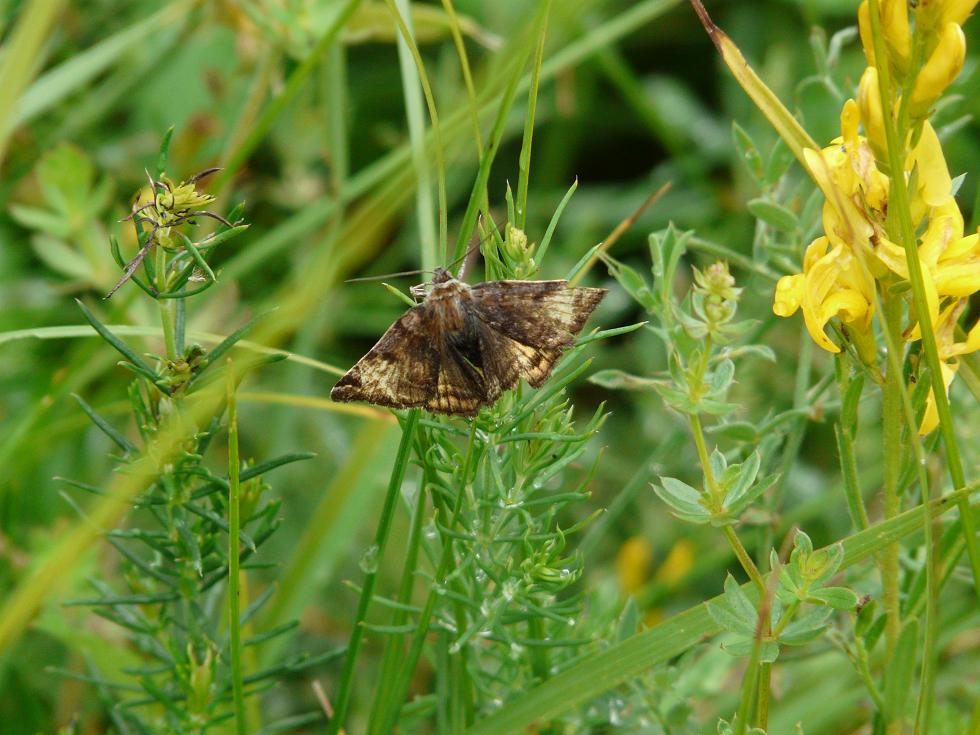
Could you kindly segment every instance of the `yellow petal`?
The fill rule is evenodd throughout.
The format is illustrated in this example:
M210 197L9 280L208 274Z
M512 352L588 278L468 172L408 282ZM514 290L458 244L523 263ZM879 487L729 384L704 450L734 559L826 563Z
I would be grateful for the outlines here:
M944 22L952 22L962 25L970 15L977 4L978 0L944 0L941 4L941 17Z
M781 277L777 283L774 295L773 311L778 317L790 317L799 309L804 291L804 274L796 274Z
M858 99L861 117L865 133L874 150L877 157L881 160L887 159L887 147L879 88L877 68L870 66L865 69L860 81Z
M928 225L920 240L919 253L921 260L931 266L935 266L944 255L950 244L963 237L963 219L955 200L950 196L943 204L932 209Z
M919 139L911 153L909 168L913 165L918 167L919 194L926 205L933 207L944 205L950 199L952 184L951 179L939 139L930 123L924 121Z
M868 310L868 302L860 293L852 289L840 289L832 294L825 300L823 307L826 313L831 316L837 316L843 321L847 323L863 322Z
M858 105L854 99L848 99L844 104L841 111L840 120L842 136L843 141L850 155L856 155L858 144L858 129L860 121L860 113Z
M875 57L870 18L870 10L868 0L862 0L858 10L859 31L862 44L868 64L871 68L877 66Z
M980 234L975 233L972 235L963 237L950 243L940 259L941 263L947 260L956 260L961 261L969 259L980 259Z
M907 65L909 55L910 39L907 0L880 0L880 10L882 23L885 39L892 54L892 60L903 73Z
M965 263L945 265L939 268L935 276L935 286L938 293L944 296L951 296L965 299L980 290L980 259Z
M980 320L978 320L971 329L967 335L967 339L964 344L964 348L962 354L968 354L980 350Z
M917 76L909 103L909 112L912 117L921 117L927 115L931 106L958 75L962 68L965 59L966 41L962 28L956 22L947 22L940 30L938 43Z
M919 434L924 435L928 434L938 426L939 420L934 391L930 389L925 412L919 428ZM952 364L944 362L941 363L941 369L946 393L948 397L949 388L955 376L959 364L955 360Z
M854 247L860 247L864 245L873 232L872 226L850 198L854 191L842 191L834 180L834 172L820 152L806 148L803 152L807 167L812 177L824 194L827 205L831 206L840 217L833 234L828 227L826 206L824 210L824 220L825 230L831 238L838 237Z
M907 281L909 277L905 249L884 237L879 237L876 245L874 251L878 258L893 272Z
M829 318L812 308L805 301L803 304L803 310L805 325L811 337L817 345L829 352L834 353L840 352L840 348L828 338L824 331L824 327Z

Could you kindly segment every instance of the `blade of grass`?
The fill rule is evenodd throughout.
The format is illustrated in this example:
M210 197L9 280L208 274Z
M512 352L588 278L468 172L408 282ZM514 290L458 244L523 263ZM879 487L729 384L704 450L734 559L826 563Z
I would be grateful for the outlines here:
M232 682L236 732L240 735L248 733L243 692L241 625L239 578L240 524L240 470L235 371L232 359L227 359L226 397L228 414L229 512L228 585L228 603Z
M34 0L22 7L14 28L4 48L4 53L0 65L0 78L3 82L0 86L0 164L4 160L10 136L16 124L17 110L22 92L41 67L42 49L47 36L65 4L65 0Z
M183 20L194 3L187 0L179 0L169 4L154 14L118 32L87 49L71 56L63 63L40 76L22 95L13 114L11 125L16 127L31 121L86 85L112 66L118 63L135 47L142 44L148 36L161 34L171 26Z
M410 0L395 0L389 3L389 8L400 31L397 40L397 47L412 159L416 174L416 214L419 230L420 263L423 270L430 271L436 267L436 253L437 233L433 215L432 181L426 147L426 128L421 87L424 69L421 59L416 59L417 48L414 52L414 32L412 24ZM437 156L442 157L441 141L436 141ZM437 129L436 118L432 118L434 134ZM444 176L444 164L441 164L440 176Z
M279 577L279 589L263 614L259 625L260 629L280 624L299 614L303 606L309 602L317 590L309 583L312 576L318 585L328 582L360 525L353 517L365 517L372 507L367 500L374 495L370 485L372 471L389 455L393 428L391 423L378 421L364 425L355 437L349 457L325 489L318 504L309 515L309 519ZM265 648L262 659L265 665L271 665L276 651Z
M329 724L329 735L337 735L343 726L350 700L357 660L364 634L364 624L377 581L377 571L382 561L390 532L396 504L409 462L419 415L419 409L412 409L408 413L402 428L402 438L391 474L384 504L379 520L373 546L367 551L368 561L365 565L365 578L356 613L335 703L335 713Z
M301 89L323 56L336 40L341 30L360 4L360 0L347 0L345 4L339 9L331 22L304 60L291 74L282 91L266 108L243 141L227 154L226 164L214 183L213 191L218 192L223 190L268 132L282 111Z
M265 264L269 258L329 221L338 207L356 200L385 182L395 179L403 169L411 165L411 153L409 145L402 145L383 158L379 159L351 177L345 189L335 198L316 201L288 219L261 239L231 258L223 267L223 276L230 280L237 280ZM614 43L677 6L681 0L646 0L592 30L584 37L569 44L542 64L541 81L554 79L560 73L576 66L608 44ZM446 145L452 147L466 122L467 110L458 110L449 116L443 130ZM499 109L503 99L492 83L479 97L479 115L485 115ZM526 92L530 86L530 75L525 75L518 86L517 93ZM736 253L733 262L747 262L745 258ZM510 54L514 49L505 49L503 53ZM468 235L463 241L464 251ZM744 267L753 268L750 262Z
M519 171L516 206L516 219L515 226L523 231L526 226L526 214L532 143L537 103L548 22L551 8L551 0L546 0L542 12L543 19L541 23L532 69L526 116L523 133L522 145L519 157Z

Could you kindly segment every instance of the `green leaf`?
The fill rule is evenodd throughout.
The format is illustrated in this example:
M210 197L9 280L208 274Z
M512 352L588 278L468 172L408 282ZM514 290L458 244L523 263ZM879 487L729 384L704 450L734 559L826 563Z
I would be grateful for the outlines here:
M607 254L600 251L600 257L607 266L609 272L631 296L635 300L648 311L653 312L657 310L658 304L651 289L641 276L632 268L616 260Z
M653 484L653 488L656 493L670 508L672 513L681 519L696 523L707 523L711 518L711 513L702 504L701 494L694 488L674 478L666 477L660 477L661 485Z
M102 432L128 454L135 454L139 451L130 441L113 427L101 416L83 399L78 395L72 392L72 396L77 401L82 409Z
M737 465L738 469L737 479L735 483L728 492L725 499L725 505L728 506L738 503L749 490L755 481L761 465L761 456L758 451L754 451L744 463Z
M849 610L853 609L857 606L859 599L856 593L847 588L839 587L828 587L811 591L808 596L808 602L816 600L832 608L842 610Z
M81 253L60 240L47 234L36 234L31 239L32 248L37 256L52 270L64 276L83 280L87 283L94 282L95 276L92 265Z
M751 655L756 645L755 638L742 638L740 639L722 644L721 648L727 653L736 657L747 657ZM759 642L759 659L760 663L772 663L777 660L779 652L779 645L774 641L767 640Z
M734 612L728 602L726 601L719 603L707 603L707 610L713 621L723 630L745 636L751 640L755 632L755 625L747 623ZM743 655L735 653L734 655ZM726 650L731 650L726 647Z
M747 202L747 208L755 217L781 232L792 234L798 230L800 224L798 218L793 212L779 204L765 198L758 198Z
M772 187L776 185L782 177L788 170L794 161L793 154L785 143L781 138L777 138L776 142L773 147L766 165L764 180L767 187Z
M818 606L811 609L786 626L779 636L779 642L788 645L802 645L818 638L826 628L826 621L833 612L832 608L824 606Z
M553 214L534 256L537 263L541 263L548 249L555 230L562 214L571 197L575 192L578 186L577 177L571 186L563 197Z
M124 342L114 335L88 308L81 300L75 299L78 305L86 319L103 338L107 342L125 357L128 362L137 367L141 374L153 376L154 381L160 377L143 361L143 359Z
M686 249L691 233L687 232L678 233L672 223L661 233L653 233L649 236L648 243L653 264L652 269L655 290L660 303L666 305L672 302L672 285L678 264Z
M754 424L747 422L733 421L728 423L719 424L705 429L708 434L743 443L753 443L757 441L758 437L758 432Z
M749 135L737 122L733 122L732 131L733 143L740 159L744 162L749 173L760 187L765 186L764 167L762 157L756 145Z
M735 579L733 575L727 574L724 584L724 590L725 598L730 604L734 613L751 626L754 633L758 620L758 612L755 606Z
M884 692L884 714L886 722L893 722L901 720L908 704L913 675L916 663L916 652L919 626L917 619L911 618L904 625L886 669Z
M649 390L656 386L658 381L633 375L619 369L609 369L596 372L588 378L588 382L596 384L608 389Z

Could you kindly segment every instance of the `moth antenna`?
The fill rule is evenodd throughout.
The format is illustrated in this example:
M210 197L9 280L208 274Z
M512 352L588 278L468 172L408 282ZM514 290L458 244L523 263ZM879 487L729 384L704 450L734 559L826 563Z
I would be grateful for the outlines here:
M344 283L357 283L374 281L397 277L404 277L414 275L419 275L427 273L431 273L431 271L417 270L407 271L399 272L367 277L359 277L345 280Z

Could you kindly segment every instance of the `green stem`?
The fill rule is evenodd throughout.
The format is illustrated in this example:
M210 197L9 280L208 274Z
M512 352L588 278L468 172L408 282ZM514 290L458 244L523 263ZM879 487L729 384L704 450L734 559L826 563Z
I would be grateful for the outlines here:
M339 685L334 715L329 724L329 735L337 735L343 725L349 704L357 659L363 640L365 628L364 623L376 587L377 571L383 558L393 519L396 504L408 465L415 432L419 418L419 409L413 409L408 412L403 425L403 431L377 529L373 546L368 553L373 556L367 568L349 643L344 667Z
M841 415L835 427L835 432L845 496L852 523L857 530L865 530L870 524L859 481L853 438L856 432L857 414L852 415L847 417ZM843 353L837 355L835 365L840 395L844 396L848 393L847 363ZM852 425L845 425L845 420Z
M771 675L772 663L765 662L760 665L757 699L756 722L756 726L764 730L768 730L768 722L771 682Z
M229 478L228 589L229 621L232 683L237 735L245 735L248 731L244 702L243 685L239 576L240 548L240 469L235 370L230 358L227 362L228 375L227 383Z
M391 700L392 704L381 732L390 732L393 728L406 695L411 677L422 652L429 629L429 625L439 596L439 591L449 573L453 557L452 549L453 537L447 533L443 539L438 565L423 608L417 619L415 632L409 651L402 664L401 674L392 691ZM463 505L473 459L476 436L476 422L472 423L460 482L448 526L452 530L457 524ZM450 659L457 660L458 656Z
M711 468L700 417L692 413L689 418L695 444L705 481L709 502L714 506L720 504L719 492L716 479ZM765 593L765 583L756 565L731 526L726 525L721 528L723 532L747 575L759 589L761 593Z
M176 343L173 306L170 299L161 300L157 299L165 345L166 356L170 360L176 360L178 355ZM155 249L154 256L156 260L155 267L157 278L157 290L162 293L167 292L166 265L166 251L158 244Z
M904 387L904 380L898 359L887 363L882 408L882 428L884 468L883 489L884 498L883 502L884 518L889 521L900 513L900 500L898 489L901 471L902 443L901 393ZM886 546L881 556L881 571L886 619L886 637L888 656L892 655L901 627L901 618L899 602L899 547L896 542ZM884 302L883 327L887 332L889 343L898 348L901 338L902 303L900 299L886 294Z
M965 476L955 434L955 427L943 379L934 327L929 316L921 263L919 259L907 185L904 175L905 142L908 130L898 129L891 114L884 114L883 118L888 152L888 162L890 171L889 218L897 217L898 231L888 233L898 238L905 250L917 321L920 328L922 345L929 371L933 394L947 456L948 467L954 490L965 487ZM960 504L964 538L973 576L975 596L980 603L980 547L968 500L964 499ZM869 0L869 12L876 59L888 59L880 22L879 0ZM878 67L880 103L883 111L892 110L893 93L890 71L887 62Z
M422 535L422 521L425 514L426 491L430 483L429 468L425 467L414 510L397 600L400 606L394 610L391 620L392 629L397 630L406 623L414 583ZM387 710L393 707L391 693L392 689L397 683L404 656L404 633L389 634L385 642L377 688L367 733L385 733L384 729L379 729L387 720ZM420 456L424 456L426 447L424 443L418 450Z

